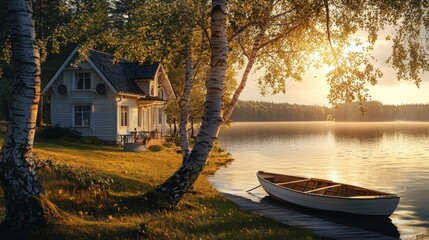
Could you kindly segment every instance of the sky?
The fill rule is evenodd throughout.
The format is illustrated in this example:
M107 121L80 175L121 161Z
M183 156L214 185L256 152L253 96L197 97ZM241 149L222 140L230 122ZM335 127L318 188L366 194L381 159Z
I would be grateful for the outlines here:
M383 77L379 80L377 85L373 86L369 85L369 93L371 96L371 100L382 102L384 104L393 104L398 105L402 104L425 103L429 103L429 73L423 75L421 84L419 89L413 82L401 81L397 80L395 70L385 63L391 52L391 42L384 40L386 35L393 30L389 29L379 33L379 39L374 45L373 56L378 60L375 64L383 73ZM286 83L286 94L281 93L274 95L269 94L262 96L259 92L257 81L262 72L252 72L248 80L246 87L239 98L242 100L251 100L266 101L280 103L286 102L299 104L331 106L327 98L330 90L325 77L326 69L308 69L301 82L296 82L290 79ZM363 39L366 38L362 32L359 37ZM237 77L237 81L241 78L240 73Z

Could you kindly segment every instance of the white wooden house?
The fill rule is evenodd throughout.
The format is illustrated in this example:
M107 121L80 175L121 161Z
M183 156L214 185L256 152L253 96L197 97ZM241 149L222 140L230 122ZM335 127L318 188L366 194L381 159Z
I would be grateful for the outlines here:
M72 66L77 57L78 45L42 90L42 95L48 95L50 100L51 124L66 127L72 127L80 132L85 136L94 136L107 141L117 142L120 135L128 134L132 131L158 131L165 134L166 116L162 109L167 101L176 98L168 78L161 64L157 63L147 63L139 64L123 60L113 63L113 56L99 51L90 50L88 60L80 62L76 67Z

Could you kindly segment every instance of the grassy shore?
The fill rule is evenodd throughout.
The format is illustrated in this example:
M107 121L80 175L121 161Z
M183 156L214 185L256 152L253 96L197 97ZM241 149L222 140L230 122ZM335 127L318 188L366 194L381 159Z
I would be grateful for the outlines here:
M52 159L59 163L67 163L70 168L83 170L88 169L114 180L110 192L110 196L95 196L89 189L79 189L75 183L62 179L58 175L44 171L40 173L44 185L51 201L70 216L67 220L41 228L31 229L27 231L11 232L0 234L0 238L17 239L313 239L318 238L302 228L288 227L257 215L241 211L235 204L221 196L209 183L206 176L215 172L218 166L232 160L229 156L222 152L213 152L203 174L196 183L194 188L179 204L176 209L168 211L155 211L141 201L139 196L152 189L161 183L179 167L182 157L169 147L157 152L131 153L122 151L120 147L106 146L99 146L49 140L37 140L35 144L35 151L40 159ZM0 191L0 220L4 215L4 199ZM0 146L4 139L4 134L0 134Z

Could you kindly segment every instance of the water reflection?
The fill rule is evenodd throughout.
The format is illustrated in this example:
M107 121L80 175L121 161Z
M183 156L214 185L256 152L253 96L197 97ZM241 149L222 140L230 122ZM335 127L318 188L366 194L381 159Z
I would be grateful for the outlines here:
M362 229L395 238L401 237L397 228L392 222L390 218L386 217L364 216L336 213L306 208L292 204L284 203L280 204L267 195L259 201L268 203L272 205L280 206L284 208L295 210L306 214L339 224L353 227Z
M237 123L228 129L222 129L220 136L220 144L234 155L235 160L228 168L220 170L213 179L213 184L221 191L241 193L258 184L255 175L256 171L261 170L284 173L309 177L320 177L388 192L392 192L401 196L401 200L397 210L391 217L393 223L398 229L402 238L414 237L420 234L429 234L429 185L429 145L427 144L429 135L429 123L329 123L323 122L297 123ZM378 226L379 231L390 227ZM265 196L265 192L259 192L261 197Z

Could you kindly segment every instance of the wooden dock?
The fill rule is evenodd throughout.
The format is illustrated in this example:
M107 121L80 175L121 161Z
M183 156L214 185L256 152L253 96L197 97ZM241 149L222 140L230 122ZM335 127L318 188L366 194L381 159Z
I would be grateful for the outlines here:
M242 196L239 196L226 193L220 193L225 197L239 205L242 210L249 211L262 216L273 219L285 225L302 227L307 229L319 236L334 239L375 239L380 240L399 239L400 235L395 225L387 218L379 219L371 219L370 217L360 218L356 216L349 216L338 214L330 214L322 211L303 209L293 205L289 206L281 205L274 201L270 197L266 197L257 202L251 200Z

